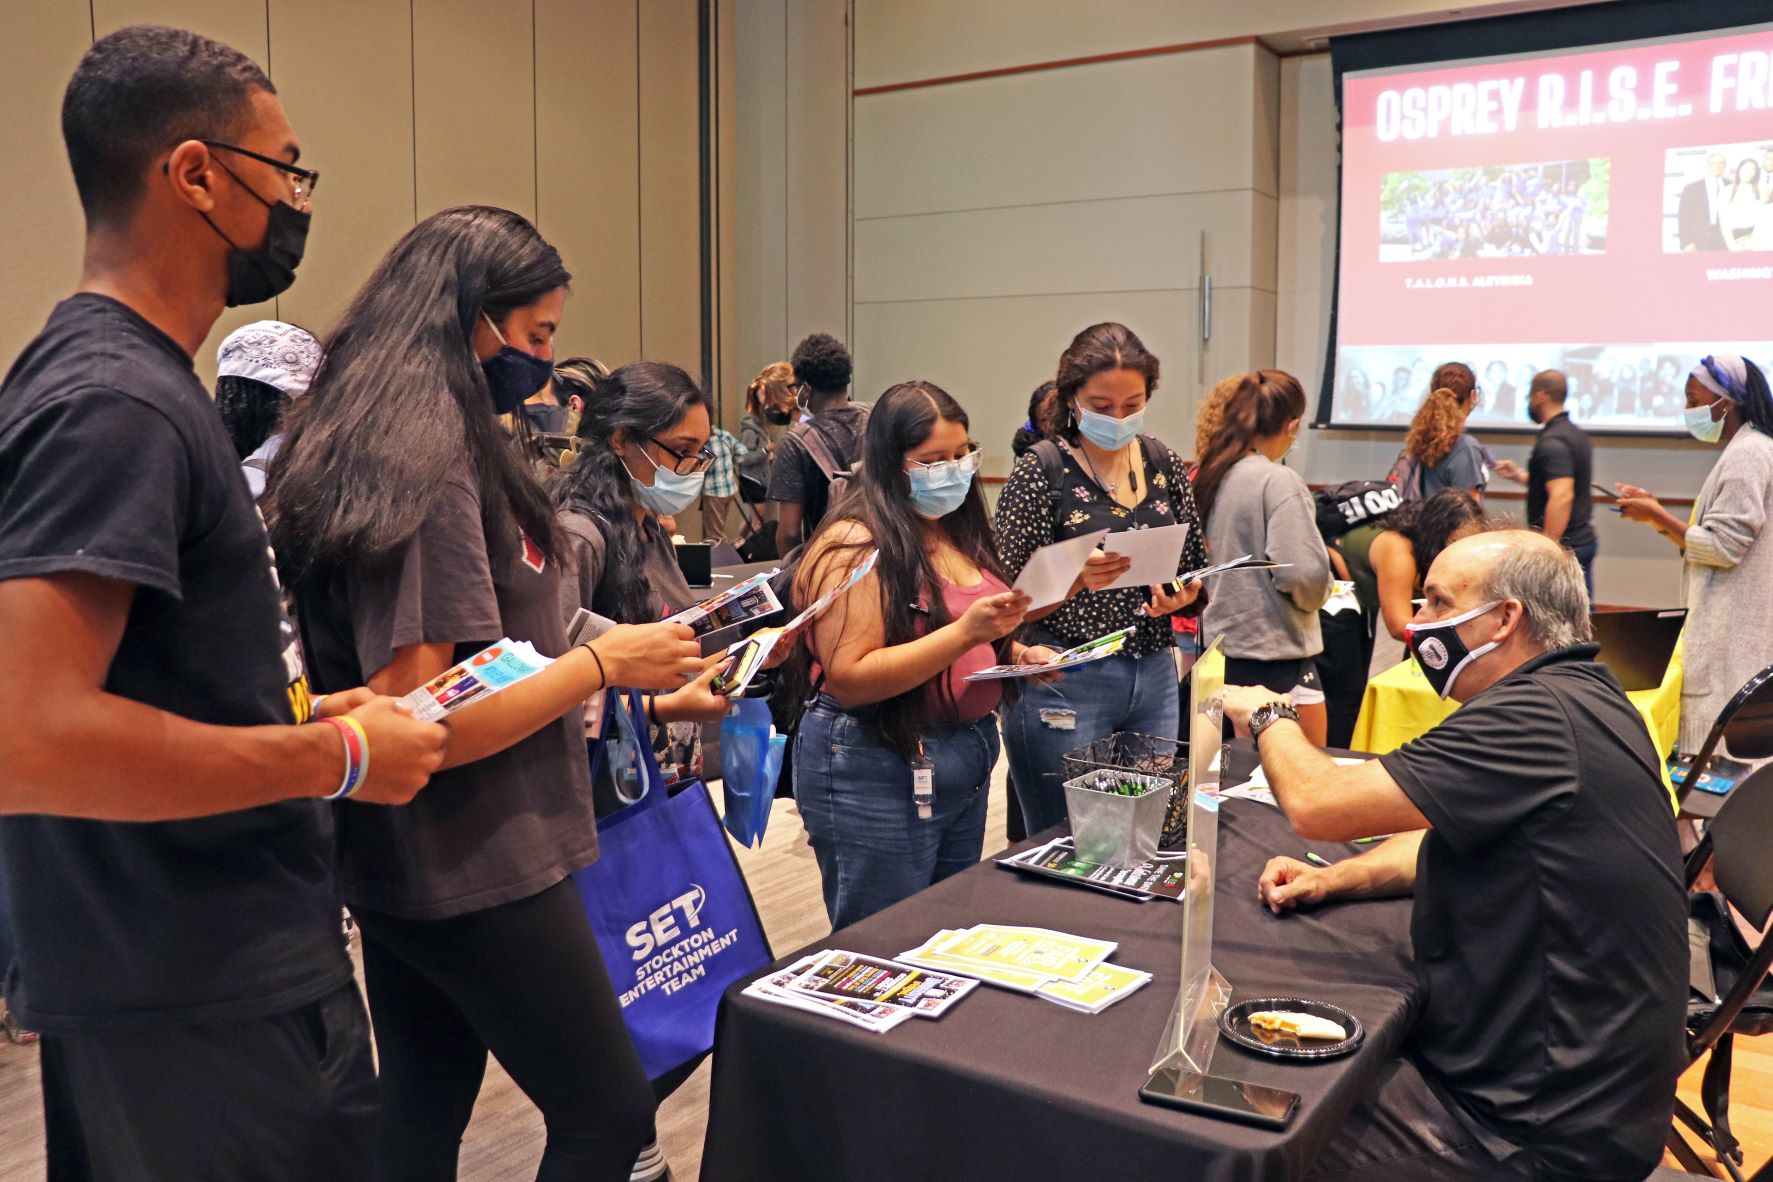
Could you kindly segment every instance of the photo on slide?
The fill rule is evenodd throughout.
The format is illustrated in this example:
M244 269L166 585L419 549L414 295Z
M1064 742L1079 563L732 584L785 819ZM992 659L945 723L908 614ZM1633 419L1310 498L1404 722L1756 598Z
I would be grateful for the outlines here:
M1773 141L1750 142L1669 149L1665 154L1662 231L1664 253L1728 252L1773 252Z
M1380 188L1379 261L1386 263L1475 258L1512 258L1574 254L1597 255L1606 252L1611 161L1606 156L1558 161L1385 173Z

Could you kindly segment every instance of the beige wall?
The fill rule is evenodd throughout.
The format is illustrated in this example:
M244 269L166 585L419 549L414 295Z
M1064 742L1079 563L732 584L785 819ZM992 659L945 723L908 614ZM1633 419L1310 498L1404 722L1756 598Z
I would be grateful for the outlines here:
M80 219L57 124L61 90L92 37L136 21L177 24L226 40L266 66L304 143L304 158L324 173L307 257L296 285L278 301L226 314L197 363L208 380L215 345L231 326L274 315L323 331L396 238L423 216L456 202L501 204L525 214L560 248L576 281L558 347L617 363L645 356L701 369L696 0L241 0L5 0L0 52L0 153L10 179L0 189L7 281L0 285L0 358L8 363L78 276Z

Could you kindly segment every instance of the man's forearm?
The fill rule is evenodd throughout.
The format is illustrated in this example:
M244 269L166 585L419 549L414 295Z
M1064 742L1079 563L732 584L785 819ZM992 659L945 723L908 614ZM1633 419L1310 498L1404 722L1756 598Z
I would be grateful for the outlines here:
M94 691L77 702L25 715L11 703L0 703L0 814L49 814L98 820L143 822L186 819L245 809L296 797L325 795L337 788L345 767L342 740L332 726L274 726L235 727L200 724L115 695Z
M1572 506L1569 497L1560 498L1554 497L1548 500L1542 531L1545 537L1555 542L1561 542L1570 520Z
M1358 856L1341 860L1321 870L1328 898L1345 899L1381 898L1409 894L1413 890L1419 851L1424 831L1415 831L1394 836Z

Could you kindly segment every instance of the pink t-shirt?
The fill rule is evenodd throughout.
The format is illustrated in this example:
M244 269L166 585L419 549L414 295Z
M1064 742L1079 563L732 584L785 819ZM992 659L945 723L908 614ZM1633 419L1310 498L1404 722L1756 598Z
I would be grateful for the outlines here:
M993 647L987 643L970 648L943 674L954 703L954 716L943 721L966 722L985 717L997 707L1002 697L1002 682L995 680L967 683L964 677L998 663ZM944 581L942 585L943 600L950 618L957 621L978 599L1008 591L1008 587L994 575L982 571L980 582L972 586L958 586ZM940 710L940 699L932 686L931 692Z

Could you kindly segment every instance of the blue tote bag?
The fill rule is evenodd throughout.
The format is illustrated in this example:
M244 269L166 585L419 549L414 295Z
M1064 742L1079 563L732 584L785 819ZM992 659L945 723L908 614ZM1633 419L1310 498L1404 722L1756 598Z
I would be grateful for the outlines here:
M658 764L642 729L618 727L607 712L597 759L635 760L644 790L640 800L599 821L600 860L573 876L614 984L629 1033L649 1078L657 1078L713 1048L716 1009L726 987L755 973L773 959L753 900L704 783L693 779L667 794ZM632 720L644 717L637 693L626 707ZM624 710L617 694L610 693L605 711ZM625 731L642 737L634 743L609 741Z

